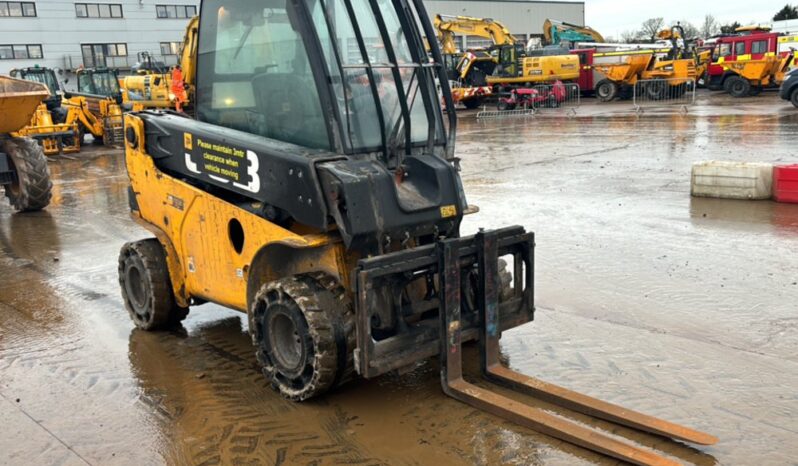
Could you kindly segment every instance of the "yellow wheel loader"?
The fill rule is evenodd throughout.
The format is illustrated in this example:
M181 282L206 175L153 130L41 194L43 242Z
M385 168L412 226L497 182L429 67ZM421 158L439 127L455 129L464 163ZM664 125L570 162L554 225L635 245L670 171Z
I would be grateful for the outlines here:
M77 122L67 122L67 112L62 106L61 86L59 84L54 70L37 66L23 69L11 69L10 76L43 84L48 88L49 96L40 103L31 117L29 124L17 131L18 135L35 139L42 147L45 155L52 155L78 152L80 149L79 130Z
M125 138L131 214L155 237L123 245L118 266L123 301L135 326L150 331L176 326L195 307L210 301L246 313L255 354L267 381L288 399L300 401L321 395L357 377L374 378L438 355L443 392L468 404L566 441L625 461L640 464L675 464L665 457L466 381L462 369L462 343L478 339L482 374L490 380L583 413L648 432L700 444L717 442L713 436L601 401L509 370L498 362L499 339L503 331L531 321L534 315L534 235L517 226L462 236L459 226L468 208L454 153L456 113L442 114L436 82L449 109L453 104L434 30L421 0L204 0L198 29L203 48L197 58L198 81L192 119L169 112L148 110L126 115ZM424 38L430 39L431 57L424 49Z
M43 84L0 75L0 184L3 188L6 196L14 209L20 211L30 211L41 210L50 203L52 186L46 158L41 147L33 139L21 136L19 130L27 125L43 101L51 97L49 89Z

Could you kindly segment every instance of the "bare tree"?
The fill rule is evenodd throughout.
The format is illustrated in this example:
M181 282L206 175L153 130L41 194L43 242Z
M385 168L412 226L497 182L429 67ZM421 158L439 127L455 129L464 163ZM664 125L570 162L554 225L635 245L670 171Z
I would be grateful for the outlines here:
M656 39L657 34L662 28L664 24L664 18L660 17L655 18L651 18L644 21L641 28L640 35L652 42Z
M700 28L700 33L701 37L706 39L718 34L719 30L719 25L713 15L707 14Z
M623 43L634 43L638 41L639 34L640 33L636 31L632 31L626 30L628 31L623 31L620 36L620 41Z

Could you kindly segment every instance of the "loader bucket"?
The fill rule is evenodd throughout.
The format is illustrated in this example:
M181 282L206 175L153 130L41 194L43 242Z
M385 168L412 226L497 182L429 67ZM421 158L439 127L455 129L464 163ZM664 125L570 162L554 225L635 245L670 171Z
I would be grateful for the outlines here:
M50 95L48 89L44 84L12 78L7 76L0 75L0 134L15 132L28 125L39 104Z

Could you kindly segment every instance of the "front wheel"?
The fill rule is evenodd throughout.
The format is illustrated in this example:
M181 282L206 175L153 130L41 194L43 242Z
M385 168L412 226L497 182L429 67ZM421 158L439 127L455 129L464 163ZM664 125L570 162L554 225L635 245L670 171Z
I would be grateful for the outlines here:
M35 211L40 210L47 206L51 199L52 184L46 158L41 147L33 139L25 138L10 138L3 142L2 149L9 157L16 175L16 181L5 186L5 194L16 211Z
M118 262L119 279L123 300L131 318L137 327L147 331L168 329L176 326L188 315L189 309L176 304L163 246L154 238L124 244L121 250Z
M798 108L798 86L791 91L790 98L790 100L794 107Z
M265 376L284 397L297 401L302 401L321 394L347 381L353 375L354 327L354 315L344 290L336 280L324 274L312 273L283 278L263 285L255 298L252 309L253 340L257 348L256 354Z
M724 83L724 90L734 97L739 98L748 96L751 90L751 85L749 81L737 75L728 77Z
M616 96L618 92L618 86L615 82L605 79L599 82L596 86L595 91L596 95L600 101L604 102L608 102L613 100Z

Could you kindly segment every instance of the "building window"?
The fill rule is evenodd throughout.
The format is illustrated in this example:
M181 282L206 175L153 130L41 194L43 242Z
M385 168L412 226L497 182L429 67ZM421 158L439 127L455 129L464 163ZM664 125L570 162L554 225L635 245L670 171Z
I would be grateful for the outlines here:
M0 1L0 17L37 17L35 3L31 2L12 2Z
M162 19L186 19L191 18L197 15L197 11L196 6L192 5L156 5L156 17Z
M180 53L180 49L182 45L180 42L161 42L160 45L161 55L177 55Z
M94 3L75 3L76 16L79 18L123 18L122 5L120 4Z
M22 44L20 45L0 45L0 60L23 59L43 59L42 46L38 44Z
M83 59L83 63L85 67L107 67L109 62L108 58L117 57L127 57L127 46L123 43L117 43L115 44L82 44L81 48ZM110 60L113 66L117 61Z

